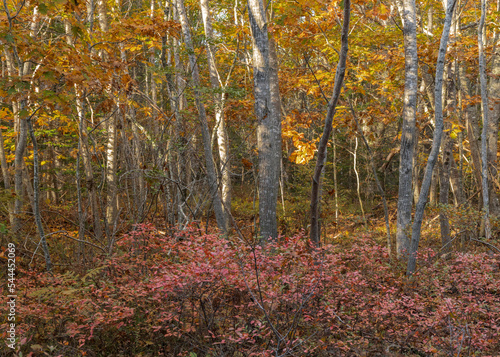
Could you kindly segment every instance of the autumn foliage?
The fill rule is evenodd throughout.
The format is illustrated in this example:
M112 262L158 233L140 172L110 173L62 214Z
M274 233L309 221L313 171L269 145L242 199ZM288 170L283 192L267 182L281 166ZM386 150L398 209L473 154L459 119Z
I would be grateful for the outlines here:
M229 241L214 235L205 235L194 229L168 235L158 232L152 225L140 225L119 240L116 253L92 270L80 275L70 272L48 275L35 270L19 270L18 331L18 349L23 355L86 356L256 356L289 355L311 356L356 355L495 355L500 349L500 255L458 253L448 260L439 259L431 249L421 255L421 269L411 278L405 277L395 263L391 263L386 250L366 236L357 239L349 250L329 245L314 251L301 234L262 246L240 241ZM1 315L5 316L6 306L2 305ZM6 330L3 320L2 331Z

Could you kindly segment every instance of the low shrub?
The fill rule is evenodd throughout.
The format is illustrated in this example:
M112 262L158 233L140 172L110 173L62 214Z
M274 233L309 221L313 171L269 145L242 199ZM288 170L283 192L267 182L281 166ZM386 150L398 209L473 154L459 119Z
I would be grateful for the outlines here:
M104 263L82 276L69 272L52 276L36 271L18 270L17 355L82 356L244 356L298 355L303 356L422 355L495 355L500 349L500 257L486 254L457 254L447 261L439 260L431 250L421 253L419 270L412 279L405 277L397 265L391 262L386 250L366 237L359 237L348 250L338 250L333 245L312 250L304 236L299 235L262 246L236 240L225 240L215 235L203 235L191 228L167 237L150 225L141 225L118 241L116 254L103 259ZM2 316L7 316L5 303L0 309ZM4 344L0 352L5 354L10 351ZM1 328L6 331L7 321L3 321Z

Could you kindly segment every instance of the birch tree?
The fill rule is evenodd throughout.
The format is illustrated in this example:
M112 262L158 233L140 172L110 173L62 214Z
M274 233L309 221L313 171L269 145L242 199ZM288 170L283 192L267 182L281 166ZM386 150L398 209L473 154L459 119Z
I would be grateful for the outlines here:
M209 7L208 0L200 0L200 4L206 39L206 48L211 86L214 93L213 94L215 109L215 126L214 131L217 137L220 162L220 169L221 183L220 181L221 200L225 210L226 231L229 229L231 206L231 185L230 166L229 141L224 114L224 106L226 98L226 89L231 73L231 68L224 83L223 84L215 59L215 50L213 45L214 39L212 24L212 20Z
M416 254L418 249L420 238L422 222L432 177L434 166L437 160L443 131L443 105L442 96L445 61L449 36L456 0L448 0L446 7L446 12L437 61L435 79L436 83L435 88L435 127L434 131L431 151L428 158L423 180L418 201L416 205L415 215L411 233L411 243L408 258L407 271L407 275L411 275L415 272L416 264Z
M207 175L210 193L211 198L217 222L218 227L222 232L226 232L226 225L223 206L218 191L217 182L217 178L211 145L210 135L205 108L202 102L200 90L200 78L196 55L195 54L185 7L183 0L177 0L176 4L185 44L189 54L189 59L194 88L193 89L195 97L196 106L198 110L198 116L200 123Z

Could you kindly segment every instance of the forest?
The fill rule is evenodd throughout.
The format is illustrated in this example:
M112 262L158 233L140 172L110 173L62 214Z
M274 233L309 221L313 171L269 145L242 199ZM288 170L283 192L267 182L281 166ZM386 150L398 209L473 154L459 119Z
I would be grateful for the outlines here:
M3 0L0 13L0 263L0 320L0 356L191 356L499 356L500 350L500 180L498 157L500 106L500 0L218 0Z

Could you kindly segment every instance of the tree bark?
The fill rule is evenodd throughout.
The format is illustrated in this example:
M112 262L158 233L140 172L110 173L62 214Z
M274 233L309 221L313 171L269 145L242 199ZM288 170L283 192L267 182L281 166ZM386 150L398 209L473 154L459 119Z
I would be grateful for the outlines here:
M33 204L34 212L34 216L37 228L40 238L40 243L44 256L46 264L46 268L48 272L52 272L52 264L49 249L47 244L42 222L40 210L39 205L39 169L38 150L37 141L34 132L32 124L30 118L26 119L33 146L33 163L34 171L33 176L34 206Z
M435 90L435 127L431 151L429 155L421 187L419 198L416 207L414 220L411 233L411 241L407 269L407 275L411 275L415 272L416 264L416 254L418 249L421 232L421 227L426 204L432 177L434 166L437 159L441 142L441 138L443 131L443 105L442 96L443 82L445 59L451 24L456 0L448 0L443 30L441 38L436 67L436 73L435 77L436 81Z
M272 95L277 93L272 93L271 80L276 81L276 77L271 78L268 31L267 27L266 10L263 0L248 0L248 9L249 19L252 36L253 58L254 95L255 101L255 114L257 121L257 138L259 169L259 203L260 237L264 240L277 238L277 222L276 211L279 186L279 175L281 147L281 126L278 113L272 101Z
M490 207L490 213L496 216L500 215L500 204L498 195L497 195L494 182L498 182L499 180L497 155L498 143L498 128L500 116L500 39L499 41L500 31L497 29L495 33L493 46L495 50L492 55L491 66L491 73L488 88L488 97L489 101L488 106L488 152L488 171L491 179L489 185ZM497 12L500 12L500 2L497 0Z
M230 169L229 140L224 115L224 108L226 96L225 89L226 86L223 84L218 71L215 59L215 52L212 43L214 40L212 24L208 0L200 0L200 4L204 26L205 34L207 39L206 44L207 57L209 68L209 72L215 105L215 131L217 135L217 140L219 152L220 164L220 173L221 177L220 184L221 199L224 207L226 227L227 232L230 227L231 205L231 182Z
M333 93L328 105L328 111L326 117L322 136L318 145L317 159L312 181L311 200L311 224L310 239L314 244L319 245L320 241L319 203L320 198L319 194L321 186L321 174L325 165L327 145L332 131L333 118L336 112L336 107L341 91L346 69L346 63L348 48L348 40L350 16L350 0L345 0L344 5L344 18L342 30L341 45L340 53L335 75L335 79Z
M0 129L0 162L3 178L4 188L6 192L9 192L11 188L11 179L5 153L3 136L2 133L2 129ZM7 202L7 207L9 218L10 228L14 227L15 218L13 202L9 199Z
M478 186L481 188L482 186L481 161L481 157L479 145L480 136L478 114L477 106L474 104L466 107L464 112L466 124L467 136L471 153L473 169L473 173ZM465 68L459 64L458 69L458 79L461 92L465 94L465 96L472 97L472 91L470 90L469 85L465 72Z
M184 4L184 0L176 0L177 8L186 47L189 53L189 59L194 87L193 89L201 127L202 137L209 188L210 195L212 202L218 226L221 232L225 233L227 225L225 219L224 210L221 199L218 192L217 182L217 178L211 145L210 136L205 108L202 102L201 95L199 90L200 84L199 72L193 45L185 8Z
M111 117L106 123L107 140L106 147L106 168L105 172L106 184L106 199L105 226L110 243L111 245L112 237L114 232L118 213L117 180L117 164L118 159L117 154L117 119L116 115L121 115L119 103L116 103L117 107L116 114ZM107 16L107 6L105 0L98 0L97 8L98 10L99 24L101 32L104 33L108 32L109 26ZM103 60L107 60L108 58L106 51L102 51L100 54ZM108 95L111 96L111 91L108 91Z
M23 207L24 198L23 185L24 157L24 153L26 148L28 131L26 118L22 118L19 113L16 114L19 125L19 132L16 145L14 162L15 170L14 183L16 198L15 196L14 209L14 213L15 221L12 230L15 235L18 234L21 228L21 214ZM23 110L25 105L24 100L22 100L20 109Z
M485 225L485 233L486 239L491 239L491 230L489 218L489 201L488 156L488 116L489 112L488 105L488 98L486 76L486 68L484 50L485 38L485 20L487 8L487 0L481 0L481 18L478 27L478 40L479 62L479 71L481 95L481 102L483 126L481 140L482 179L483 208Z
M447 205L449 199L450 177L450 171L452 155L452 143L451 139L448 133L444 138L442 147L443 147L441 168L439 169L440 175L440 184L439 201L441 205ZM450 246L451 237L450 236L450 226L448 218L445 212L441 209L440 216L440 225L441 233L442 245L444 252L449 252L451 247Z
M396 249L398 258L406 257L409 251L411 228L412 198L412 180L413 172L412 168L415 142L416 138L416 108L418 84L418 63L417 48L416 25L416 15L415 0L403 0L402 3L398 1L398 6L401 18L402 18L405 49L405 83L404 96L403 119L401 141L399 173L399 182L397 212L397 220Z

